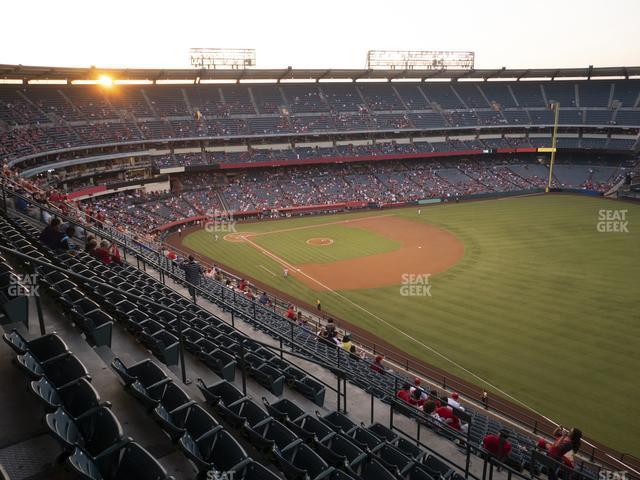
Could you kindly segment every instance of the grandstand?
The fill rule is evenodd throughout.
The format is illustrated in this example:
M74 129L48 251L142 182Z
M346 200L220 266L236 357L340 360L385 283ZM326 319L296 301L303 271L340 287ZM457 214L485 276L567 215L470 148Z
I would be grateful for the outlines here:
M7 478L99 478L384 479L537 478L559 468L572 478L600 480L604 472L625 470L634 478L640 462L591 440L570 471L539 450L538 438L552 439L554 423L498 397L492 404L474 386L439 371L410 369L409 360L387 353L388 371L375 370L376 347L358 341L359 356L318 338L326 320L306 311L304 323L286 317L286 303L271 295L267 304L230 285L241 280L227 271L205 278L191 298L185 273L167 255L161 242L167 233L210 219L221 212L239 219L399 206L540 192L546 187L550 172L544 148L550 146L554 115L546 105L560 101L559 158L551 177L552 190L602 196L640 172L640 79L640 68L472 71L463 74L473 81L457 82L464 72L432 73L433 77L449 75L450 82L428 82L419 71L403 72L409 81L391 82L397 71L286 71L289 80L332 77L342 82L144 85L74 85L90 73L85 70L0 65L0 78L20 80L21 84L0 84L0 159L4 160L0 248L2 272L2 322L5 332L0 367L8 393L0 397L0 407L17 413L2 420L0 462ZM75 237L84 242L92 234L119 247L121 260L109 266L83 251L71 254L43 245L38 236L54 215L76 228ZM397 393L405 382L415 386L416 375L429 400L447 405L461 394L465 409L452 408L453 415L467 427L460 430L398 399ZM509 429L513 451L500 462L481 447L483 437ZM188 80L194 71L127 70L127 79ZM282 71L220 71L220 77L261 80L282 78ZM29 83L46 72L48 79L70 81L56 86ZM37 297L16 294L16 284L21 292L42 289ZM356 82L367 75L382 82ZM109 71L115 79L126 72Z

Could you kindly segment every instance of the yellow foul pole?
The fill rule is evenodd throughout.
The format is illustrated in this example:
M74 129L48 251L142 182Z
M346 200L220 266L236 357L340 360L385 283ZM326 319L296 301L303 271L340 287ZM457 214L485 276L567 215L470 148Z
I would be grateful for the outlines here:
M557 133L558 127L560 106L559 102L556 102L550 105L554 112L554 125L552 139L551 158L550 163L548 183L545 191L548 193L550 190L552 183L554 163L555 162L557 139Z

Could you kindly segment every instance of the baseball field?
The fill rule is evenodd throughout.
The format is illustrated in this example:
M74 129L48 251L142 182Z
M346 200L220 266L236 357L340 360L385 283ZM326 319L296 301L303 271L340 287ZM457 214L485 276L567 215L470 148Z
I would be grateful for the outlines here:
M198 230L181 238L182 245L311 306L319 299L323 310L367 330L409 354L492 391L498 391L565 426L580 426L586 435L620 451L640 456L640 416L636 405L640 394L640 206L583 196L545 195L476 202L419 207L239 224L231 235Z

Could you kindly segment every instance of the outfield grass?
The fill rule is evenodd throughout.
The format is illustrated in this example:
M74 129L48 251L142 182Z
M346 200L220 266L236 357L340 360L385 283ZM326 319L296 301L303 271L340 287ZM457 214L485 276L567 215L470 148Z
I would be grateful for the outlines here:
M640 396L640 322L638 316L638 293L640 289L640 206L587 197L552 195L423 207L419 217L415 208L384 211L417 222L431 223L453 232L465 245L465 255L454 267L431 278L433 297L401 297L397 287L339 292L345 297L463 366L462 370L331 292L315 292L294 278L283 279L280 265L249 245L212 239L204 230L185 237L185 245L306 302L322 299L323 309L366 328L413 355L479 385L478 375L541 413L562 424L580 426L587 435L621 451L640 456L640 421L635 400ZM300 244L301 238L332 237L343 229L334 225L254 237L264 247L290 259L308 259L305 249L318 261L330 261L316 256L332 247L312 247ZM239 225L239 231L266 232L374 215L371 211L358 214L314 217ZM596 229L599 209L626 209L630 233L599 233ZM361 256L361 242L359 237L353 239L351 256ZM349 248L340 252L340 259L349 254Z

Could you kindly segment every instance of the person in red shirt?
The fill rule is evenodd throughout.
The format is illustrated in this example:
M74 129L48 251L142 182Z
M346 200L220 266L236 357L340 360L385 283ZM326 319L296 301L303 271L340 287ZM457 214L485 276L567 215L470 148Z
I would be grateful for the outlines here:
M417 403L413 397L412 397L410 389L410 385L407 383L402 386L402 388L396 393L396 397L400 399L406 403L412 405L416 405Z
M293 306L290 305L287 310L286 313L286 317L290 320L295 321L297 317L294 311Z
M511 444L507 440L509 436L509 432L503 428L499 433L499 435L491 434L485 436L483 440L483 448L492 455L497 458L500 462L504 462L512 449Z
M447 406L442 406L435 409L434 414L438 416L446 425L455 430L461 431L460 420L455 416L451 407Z
M379 373L383 373L385 371L385 367L382 363L384 359L385 358L381 355L377 355L374 360L374 362L370 366L371 369Z

